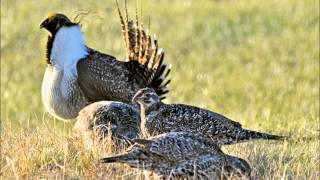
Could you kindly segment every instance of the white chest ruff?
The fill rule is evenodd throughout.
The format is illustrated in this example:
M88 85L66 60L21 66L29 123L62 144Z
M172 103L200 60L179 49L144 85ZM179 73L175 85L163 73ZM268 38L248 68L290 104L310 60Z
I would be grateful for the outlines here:
M59 29L54 38L50 57L50 61L53 67L48 67L46 70L42 86L42 98L45 108L53 115L61 119L71 119L76 117L81 108L83 108L87 102L81 91L81 90L77 83L77 64L79 60L87 55L87 52L84 40L83 35L79 26L73 26L69 27L63 27Z
M51 62L53 66L60 70L63 69L64 75L64 77L69 78L77 78L77 64L80 59L84 57L88 54L87 51L84 40L83 35L79 26L73 26L69 27L64 27L60 28L58 32L56 34L53 42L52 49L50 57Z

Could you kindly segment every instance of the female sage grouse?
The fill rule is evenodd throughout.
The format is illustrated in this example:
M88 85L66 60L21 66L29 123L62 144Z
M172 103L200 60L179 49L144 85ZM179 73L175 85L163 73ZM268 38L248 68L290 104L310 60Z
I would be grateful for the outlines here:
M120 102L110 101L100 101L91 104L82 109L79 114L78 119L75 125L74 130L75 136L82 140L86 148L90 149L95 144L100 144L110 136L116 146L129 145L128 140L129 139L137 138L140 134L140 112L134 106Z
M220 145L237 143L259 139L276 140L281 140L285 137L262 133L243 129L240 123L231 120L217 113L204 109L188 105L180 104L166 104L162 103L159 96L155 92L155 91L149 88L143 88L137 92L133 99L133 101L140 103L141 115L141 130L145 137L146 136L155 135L168 132L177 132L181 131L202 134L216 143Z
M251 170L249 165L245 160L224 154L218 146L208 139L201 136L183 132L172 132L149 138L151 139L140 139L132 140L137 143L129 148L125 153L100 159L102 163L113 163L115 162L128 164L131 168L138 168L150 171L154 173L158 176L164 179L171 178L194 179L220 179L232 176L243 177L249 177Z
M170 81L164 81L170 71L163 62L164 56L164 51L158 48L157 40L152 40L149 34L145 32L142 26L138 24L138 19L133 23L128 17L124 20L118 7L127 53L128 62L119 61L113 56L101 53L88 47L85 43L84 37L79 24L71 21L68 17L63 14L51 14L41 23L40 27L48 30L52 34L48 36L47 47L47 66L42 85L42 100L47 111L54 116L63 119L71 119L76 117L81 109L90 103L103 100L116 101L130 103L133 96L140 88L147 87L153 88L160 97L168 92L166 86Z

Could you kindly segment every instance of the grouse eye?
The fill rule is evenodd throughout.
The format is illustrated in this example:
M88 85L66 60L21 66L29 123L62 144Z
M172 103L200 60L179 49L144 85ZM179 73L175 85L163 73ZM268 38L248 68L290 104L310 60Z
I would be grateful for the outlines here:
M149 93L145 95L147 98L151 97L151 93L150 95Z

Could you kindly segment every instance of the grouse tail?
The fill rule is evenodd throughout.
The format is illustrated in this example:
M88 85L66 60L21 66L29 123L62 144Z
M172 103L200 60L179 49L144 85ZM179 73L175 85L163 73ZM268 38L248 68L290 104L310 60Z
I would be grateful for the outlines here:
M272 140L281 141L286 139L289 137L285 136L275 135L271 134L254 131L244 129L240 129L236 134L234 138L226 138L229 139L233 139L232 141L228 141L224 143L227 144L231 144L244 142L258 140Z
M102 158L99 160L101 163L112 163L119 162L123 162L127 160L128 160L128 155L126 154L120 154L122 155L118 155Z
M158 40L154 35L154 38L151 37L149 30L145 30L142 23L139 22L138 13L136 8L136 16L135 21L128 18L128 14L126 2L125 3L125 16L124 18L121 12L117 0L116 1L117 9L119 14L122 30L124 40L126 49L126 55L129 62L132 61L131 65L131 69L142 78L147 87L153 88L159 96L164 100L165 96L169 91L167 87L171 80L167 78L171 71L171 67L168 67L164 62L164 57L165 53L163 49L158 47Z

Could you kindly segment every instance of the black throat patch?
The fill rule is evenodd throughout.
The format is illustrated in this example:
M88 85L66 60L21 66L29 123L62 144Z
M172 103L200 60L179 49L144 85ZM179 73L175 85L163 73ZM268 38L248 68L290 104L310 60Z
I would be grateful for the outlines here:
M48 36L47 45L46 56L46 60L47 64L51 65L51 63L50 58L53 44L54 38L55 35L50 36L50 35Z

